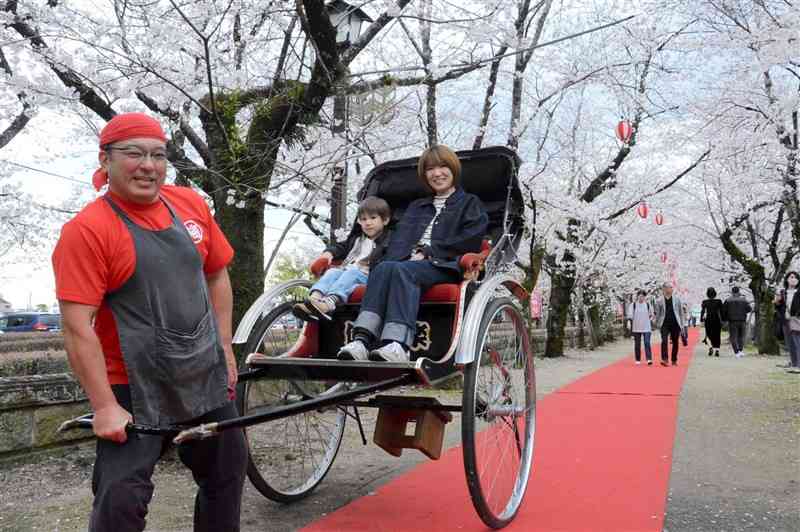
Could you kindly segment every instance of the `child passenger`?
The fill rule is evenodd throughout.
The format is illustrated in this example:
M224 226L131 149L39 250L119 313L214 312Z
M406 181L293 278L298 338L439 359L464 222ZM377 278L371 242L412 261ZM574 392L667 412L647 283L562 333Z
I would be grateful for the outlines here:
M345 242L335 244L327 248L321 256L329 260L342 260L338 267L328 269L324 274L311 288L309 296L304 302L294 305L293 310L294 315L305 321L323 318L330 320L333 312L338 305L345 303L358 284L366 284L370 269L377 265L383 258L391 233L386 227L391 217L390 207L386 201L377 197L368 197L359 204L357 215L357 225Z

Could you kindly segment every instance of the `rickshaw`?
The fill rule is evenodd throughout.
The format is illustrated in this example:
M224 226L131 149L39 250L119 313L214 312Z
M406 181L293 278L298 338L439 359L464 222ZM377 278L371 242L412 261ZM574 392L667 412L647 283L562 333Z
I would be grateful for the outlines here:
M409 362L337 361L336 352L350 339L365 287L358 287L347 303L338 307L331 319L298 323L292 319L292 306L306 296L312 281L298 278L269 288L253 303L238 325L232 342L246 345L237 396L240 418L194 427L174 427L175 443L211 436L230 427L245 427L249 450L248 477L255 488L268 499L287 504L309 496L329 472L339 450L347 418L357 423L363 443L367 444L359 408L379 408L374 442L396 456L405 448L415 448L436 459L441 452L443 427L455 411L461 413L461 438L466 479L475 510L487 526L500 529L512 521L520 507L532 468L536 413L534 358L521 309L529 295L512 275L518 247L523 235L524 206L517 178L519 157L509 148L495 147L457 153L462 164L462 188L480 198L489 216L489 231L481 253L463 257L464 280L459 284L436 285L423 294L417 319L417 331ZM381 163L368 174L357 199L378 195L391 205L393 221L399 219L410 202L428 194L416 178L417 157ZM463 378L462 404L442 404L436 398L379 394L392 389L417 386L434 388L450 380ZM406 434L408 423L416 425L414 435ZM163 429L132 427L143 432Z

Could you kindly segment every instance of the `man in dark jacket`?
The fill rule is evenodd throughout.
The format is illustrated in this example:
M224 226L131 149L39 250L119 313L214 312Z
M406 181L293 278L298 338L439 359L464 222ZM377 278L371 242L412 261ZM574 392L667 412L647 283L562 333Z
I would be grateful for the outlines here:
M750 305L740 293L740 288L735 286L731 288L732 295L723 303L723 318L728 321L730 341L735 357L740 358L743 354L747 316L753 310Z
M661 339L661 366L668 366L668 341L671 341L671 362L673 366L677 365L679 348L678 343L678 339L686 321L686 316L684 312L685 307L682 303L678 295L674 294L672 285L669 283L663 283L662 288L663 297L656 301L655 324L660 331Z

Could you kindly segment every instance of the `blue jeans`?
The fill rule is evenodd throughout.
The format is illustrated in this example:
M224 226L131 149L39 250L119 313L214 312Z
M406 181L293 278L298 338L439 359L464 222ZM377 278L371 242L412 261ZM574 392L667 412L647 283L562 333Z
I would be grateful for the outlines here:
M443 283L456 283L460 281L460 274L454 270L435 266L427 260L421 261L384 261L377 265L371 272L366 292L362 301L360 314L353 326L367 331L374 337L384 341L396 341L409 346L413 345L416 329L416 320L422 293L433 285Z
M354 267L344 269L338 268L332 268L326 271L320 279L311 287L311 291L317 291L327 296L334 295L338 297L342 303L346 303L350 295L358 285L367 283L368 275L359 269Z
M647 362L652 360L651 341L651 332L634 332L635 359L637 362L641 360L641 346L640 344L643 337L644 342L645 354Z
M796 368L800 368L800 332L794 332L789 330L788 320L784 321L783 328L784 334L785 346L790 358L790 366Z

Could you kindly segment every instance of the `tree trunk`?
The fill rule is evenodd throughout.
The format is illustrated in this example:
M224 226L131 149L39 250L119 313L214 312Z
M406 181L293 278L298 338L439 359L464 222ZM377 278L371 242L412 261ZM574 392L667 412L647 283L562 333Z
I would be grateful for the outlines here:
M592 350L604 344L604 336L602 331L599 307L595 305L591 306L585 306L585 311L589 327L590 337L592 345Z
M530 257L530 267L524 270L525 277L521 284L529 293L533 298L533 293L536 287L541 270L544 256L544 248L539 245L531 246ZM528 332L533 337L535 326L534 320L530 313L530 305L528 305L524 314L527 320Z
M233 325L235 329L244 314L250 306L264 291L264 220L265 204L259 195L248 199L244 208L238 208L233 205L218 204L215 215L217 221L236 253L229 269L233 293Z
M756 344L759 354L779 355L779 345L774 333L774 329L775 311L773 301L775 295L773 290L770 289L767 283L756 280L752 280L749 286L754 294L754 304L756 336Z
M571 297L571 293L575 283L574 275L559 273L553 273L551 280L551 290L549 300L549 311L547 325L547 337L544 356L549 358L563 356L564 352L564 340Z

